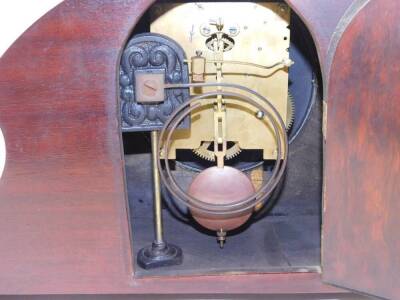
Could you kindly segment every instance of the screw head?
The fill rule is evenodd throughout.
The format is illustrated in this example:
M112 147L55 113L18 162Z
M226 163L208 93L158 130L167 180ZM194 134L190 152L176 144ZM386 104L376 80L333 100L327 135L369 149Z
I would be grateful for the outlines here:
M235 24L235 25L230 26L228 30L230 36L233 37L238 35L240 31L239 28L239 26Z
M204 24L203 25L202 24L200 28L200 32L203 36L207 37L211 35L211 28L208 26L210 25Z
M264 118L265 114L263 113L265 112L259 111L256 113L256 117L259 119L260 119Z
M153 80L149 79L151 80L146 80L143 84L143 93L147 96L155 96L157 92L158 88L158 83Z

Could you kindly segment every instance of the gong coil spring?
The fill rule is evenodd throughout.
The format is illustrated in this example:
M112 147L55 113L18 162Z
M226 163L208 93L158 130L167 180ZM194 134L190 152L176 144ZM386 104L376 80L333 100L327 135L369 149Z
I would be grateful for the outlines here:
M250 210L255 206L265 201L273 191L280 181L286 168L288 151L288 140L285 125L279 113L273 105L264 97L255 91L241 85L225 83L191 83L187 84L166 84L165 88L215 87L227 87L241 90L251 94L261 100L268 106L268 110L251 98L245 95L239 93L223 91L208 92L197 96L192 97L189 101L181 104L171 115L162 128L159 138L159 151L157 151L157 160L161 181L174 198L190 208L210 215L221 216L234 216ZM272 126L277 143L277 158L270 177L255 194L230 204L217 204L207 203L197 199L187 194L177 183L171 172L168 157L172 136L177 127L183 119L202 104L200 100L217 96L234 97L234 98L248 103L257 108L262 114L262 120L265 116ZM164 154L165 170L162 169L160 156L161 150Z

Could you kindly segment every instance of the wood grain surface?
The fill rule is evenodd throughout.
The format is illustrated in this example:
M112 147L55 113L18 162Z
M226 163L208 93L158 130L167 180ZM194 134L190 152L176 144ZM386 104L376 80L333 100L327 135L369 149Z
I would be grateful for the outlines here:
M123 161L118 112L117 69L120 53L136 22L153 1L147 0L106 0L102 1L67 0L45 15L20 37L0 60L0 125L5 136L7 155L5 170L0 182L0 294L107 293L273 293L341 292L341 290L322 284L319 274L290 274L230 276L211 276L178 278L134 279L124 182ZM306 21L316 42L322 65L331 35L343 10L351 0L327 1L290 0L294 8Z
M369 2L360 12L346 30L339 44L331 69L328 108L326 159L326 189L323 242L323 261L324 279L328 282L392 299L398 299L400 294L400 220L399 216L400 204L398 197L400 193L400 65L398 61L400 45L400 27L398 22L400 13L400 1L382 0Z

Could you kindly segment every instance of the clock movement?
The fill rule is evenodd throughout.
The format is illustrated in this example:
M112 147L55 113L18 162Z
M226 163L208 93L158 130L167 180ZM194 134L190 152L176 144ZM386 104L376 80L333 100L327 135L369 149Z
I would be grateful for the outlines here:
M267 271L289 270L313 273L319 269L319 228L320 202L321 172L320 106L316 105L318 70L312 41L302 22L284 3L264 2L255 3L237 2L219 2L183 3L166 2L152 5L122 51L119 80L121 105L121 125L125 142L135 149L138 144L147 144L147 154L126 153L128 193L132 209L133 247L137 254L137 264L148 272L137 271L138 275L170 273L177 264L181 273L198 274L251 271ZM286 172L290 155L291 167L301 174L305 171L302 159L311 162L307 169L314 174L308 181L312 188L304 188L304 183L294 171ZM311 110L317 123L305 130L304 136L300 133L310 117ZM147 195L137 191L145 187L136 184L138 176L146 180ZM304 238L315 238L310 249L304 250ZM296 207L295 201L301 201L311 208L307 214L304 207ZM134 167L140 164L152 170L151 174ZM254 252L254 261L244 255L245 251ZM311 151L295 155L300 146ZM274 209L278 210L283 201L281 217L274 214ZM153 235L147 228L155 227L154 242L150 243ZM294 192L303 189L304 193L295 198ZM291 230L304 231L293 237ZM253 237L249 239L247 231L252 231ZM202 260L209 256L208 266ZM135 243L135 236L144 238ZM205 258L196 255L199 250ZM289 241L293 244L281 247ZM243 14L252 17L243 19ZM290 186L284 182L293 181Z

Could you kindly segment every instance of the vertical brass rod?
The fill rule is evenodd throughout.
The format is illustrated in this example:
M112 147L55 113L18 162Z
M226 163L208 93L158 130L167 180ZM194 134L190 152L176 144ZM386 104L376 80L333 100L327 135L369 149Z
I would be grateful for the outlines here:
M154 214L155 236L155 244L164 244L163 237L162 211L162 203L161 192L160 179L158 171L157 162L157 151L159 151L158 142L158 131L153 130L151 133L152 160L153 185L154 199Z

